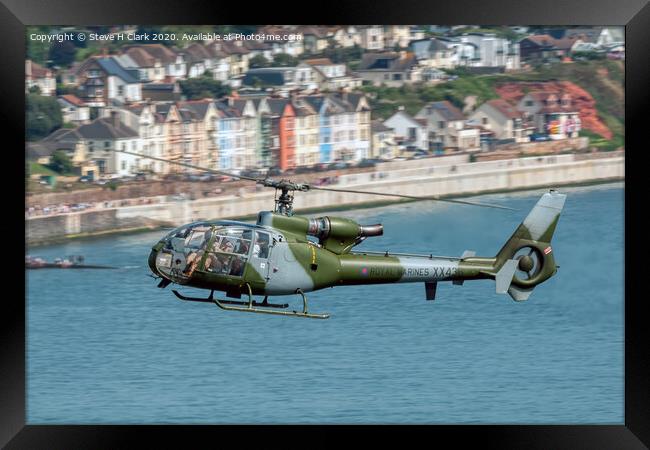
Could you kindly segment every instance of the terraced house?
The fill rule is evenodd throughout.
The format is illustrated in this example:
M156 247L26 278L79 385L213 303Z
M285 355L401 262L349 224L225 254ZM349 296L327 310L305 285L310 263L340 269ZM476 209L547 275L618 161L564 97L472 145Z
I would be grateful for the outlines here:
M119 111L120 115L120 119L127 127L136 131L140 137L142 154L148 156L159 158L165 158L165 146L166 142L165 133L165 123L161 114L156 114L154 105L147 103L140 103L126 106ZM169 164L158 161L143 159L141 165L143 169L147 169L157 173L165 174L169 172Z
M193 128L193 134L189 141L194 148L196 153L195 160L198 166L213 167L217 160L216 130L215 121L218 116L218 112L212 99L201 99L203 100L182 101L177 103L180 112L184 110L191 112L193 121L191 125Z
M310 166L318 163L320 159L319 142L319 114L307 101L295 95L291 102L296 115L295 124L295 137L296 143L295 166Z
M218 168L226 170L231 169L242 169L251 168L257 166L256 143L259 125L256 112L252 102L237 103L233 97L215 102L216 112L214 137L218 156Z

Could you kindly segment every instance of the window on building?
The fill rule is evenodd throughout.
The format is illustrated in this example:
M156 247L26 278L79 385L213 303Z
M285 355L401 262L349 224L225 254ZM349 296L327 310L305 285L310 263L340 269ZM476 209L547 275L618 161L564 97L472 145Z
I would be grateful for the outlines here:
M484 125L488 124L488 119L487 117L483 117L482 120L482 124Z
M110 141L104 141L104 148L106 149L110 148Z
M524 103L525 106L528 107L532 107L534 102L531 100L526 100Z
M443 129L445 126L445 122L443 121L439 121L438 123L438 127L439 129Z
M121 164L121 170L125 170L126 168L126 161L122 161Z
M408 132L409 139L410 141L414 141L416 139L417 135L417 129L414 127L409 127Z

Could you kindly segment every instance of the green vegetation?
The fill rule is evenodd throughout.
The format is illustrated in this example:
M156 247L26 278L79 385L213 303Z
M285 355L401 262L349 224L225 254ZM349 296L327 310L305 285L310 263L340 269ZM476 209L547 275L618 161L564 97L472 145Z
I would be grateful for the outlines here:
M298 58L285 53L280 53L275 55L273 59L273 66L280 67L294 67L300 63Z
M26 96L26 137L27 141L32 141L40 139L48 135L55 130L61 127L63 123L60 107L55 97L51 97L41 96L35 93L31 93Z
M206 71L201 77L179 81L180 88L182 92L189 100L207 98L218 98L230 94L231 90L229 87L214 79L210 71Z
M258 68L263 68L268 67L272 64L271 63L267 58L260 54L257 55L250 59L249 64L249 68L253 69Z
M55 171L44 165L34 162L28 162L28 173L29 175L33 174L54 176L59 175Z
M65 151L61 150L57 150L52 154L51 158L51 162L49 166L52 170L62 175L72 174L74 167L71 159Z

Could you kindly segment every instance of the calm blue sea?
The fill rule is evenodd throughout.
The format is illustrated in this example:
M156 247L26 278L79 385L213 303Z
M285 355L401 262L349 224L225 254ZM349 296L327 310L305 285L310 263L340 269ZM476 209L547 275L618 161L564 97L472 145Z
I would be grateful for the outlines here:
M322 321L228 312L209 304L181 302L146 275L149 249L165 231L84 241L32 249L31 254L48 258L73 254L85 254L86 262L119 266L119 270L44 270L27 272L27 419L29 424L236 423L412 423L621 424L624 420L624 190L623 183L563 189L569 195L552 244L559 269L557 276L538 287L527 302L515 303L508 296L495 294L492 281L468 282L461 286L442 283L434 302L425 301L423 284L334 288L310 294L310 310L331 312L332 318ZM483 196L476 198L517 208L517 212L424 202L336 213L367 223L384 223L385 235L367 240L359 248L460 256L468 248L485 257L495 254L543 192ZM188 294L201 295L201 291L185 289Z

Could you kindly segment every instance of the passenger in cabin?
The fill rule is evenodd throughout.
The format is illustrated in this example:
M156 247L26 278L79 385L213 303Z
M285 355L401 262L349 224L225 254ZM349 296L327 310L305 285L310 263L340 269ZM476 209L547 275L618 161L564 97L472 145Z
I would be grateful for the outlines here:
M240 258L235 257L232 262L230 270L230 275L235 276L241 276L243 272L244 266L242 259Z

